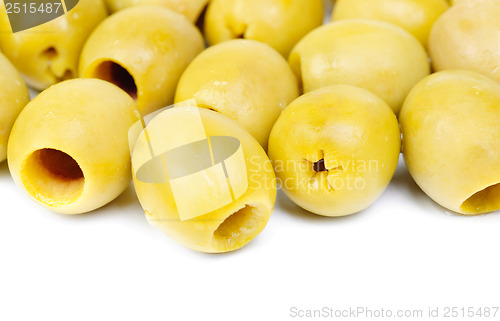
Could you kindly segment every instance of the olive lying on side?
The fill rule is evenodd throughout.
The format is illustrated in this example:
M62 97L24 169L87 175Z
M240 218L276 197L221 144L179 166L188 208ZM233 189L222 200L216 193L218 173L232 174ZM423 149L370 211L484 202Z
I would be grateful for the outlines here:
M241 248L257 236L265 227L272 213L276 196L276 187L275 176L269 159L259 143L245 130L230 118L204 108L180 106L163 112L153 118L146 128L140 133L133 149L132 160L133 177L135 190L149 222L180 243L194 250L212 253L232 251Z
M112 15L101 23L89 38L83 49L79 65L80 75L85 78L98 78L111 82L123 89L136 100L139 111L145 115L157 109L172 104L177 83L182 73L194 57L205 48L202 37L198 29L182 15L163 7L147 6L135 6L120 11Z
M24 190L38 203L54 211L66 214L76 214L90 211L102 206L113 200L130 184L130 154L128 140L128 130L138 119L134 101L124 92L116 86L98 79L74 79L59 83L42 92L25 107L14 124L9 141L8 150L8 165L15 183Z
M475 72L465 71L442 71L425 78L411 91L401 111L400 120L403 136L403 152L408 169L416 182L425 193L443 207L462 214L478 214L491 212L500 209L500 84Z

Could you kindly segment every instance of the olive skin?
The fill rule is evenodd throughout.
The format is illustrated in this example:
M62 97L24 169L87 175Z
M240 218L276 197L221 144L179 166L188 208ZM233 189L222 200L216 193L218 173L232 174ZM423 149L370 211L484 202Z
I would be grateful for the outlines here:
M398 114L405 97L410 90L417 82L430 73L430 67L427 55L423 47L416 38L401 28L386 22L366 19L345 19L328 24L316 29L303 38L293 49L289 57L289 63L293 70L302 82L304 92L331 85L342 84L355 86L370 90L381 98Z
M500 47L500 6L500 1L494 0L472 0L470 1L461 1L454 5L435 22L430 35L429 44L429 52L434 70L437 71L459 69L475 71L500 82L500 55L498 51Z
M250 1L242 0L211 0L207 8L204 27L204 33L208 43L212 45L232 39L240 38L260 41L269 45L286 57L295 44L310 31L322 24L323 20L323 5L322 0L254 0Z
M424 47L427 47L428 40L431 29L435 21L450 7L446 0L380 0L376 1L368 0L338 0L334 7L331 20L335 21L343 19L362 18L379 20L388 22L400 26L418 39Z
M197 20L209 1L210 0L106 0L109 9L113 13L126 8L137 5L154 5L163 6L174 11L179 13L183 15L190 21L194 23Z
M0 121L0 162L3 162L7 156L7 144L12 127L19 114L25 106L30 100L29 92L26 85L20 75L15 68L1 52L0 55Z

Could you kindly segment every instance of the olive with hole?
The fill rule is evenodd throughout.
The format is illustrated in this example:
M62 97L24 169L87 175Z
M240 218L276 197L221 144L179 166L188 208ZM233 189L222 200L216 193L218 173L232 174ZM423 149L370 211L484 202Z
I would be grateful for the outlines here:
M255 137L266 150L270 131L282 110L299 95L297 79L284 58L268 45L252 40L237 39L229 41L210 47L193 60L182 76L176 90L175 101L180 102L190 99L195 98L198 105L221 113L235 120Z
M140 112L146 114L173 103L175 89L181 74L195 56L203 50L204 46L202 35L195 26L180 14L162 7L148 6L134 6L120 11L112 15L96 28L84 46L79 65L80 75L85 78L96 78L105 80L115 84L124 90L134 99Z
M241 248L257 236L265 227L272 213L276 196L276 182L272 166L265 152L257 141L248 132L228 117L204 108L181 106L163 112L156 116L139 135L132 153L132 165L134 186L140 202L150 223L181 244L197 251L212 253L228 252Z
M0 162L3 162L7 156L7 146L8 140L13 124L21 111L30 100L28 88L15 68L1 52L0 55L0 125Z
M278 182L287 196L299 206L313 213L325 216L346 216L360 211L371 205L382 193L388 185L395 171L399 159L401 142L398 122L394 113L386 103L368 90L346 85L336 85L315 90L303 95L290 104L282 113L272 130L269 142L269 156L273 163Z
M480 214L500 210L500 84L481 74L469 71L442 71L429 76L416 85L407 98L400 113L400 122L403 135L403 152L407 166L414 180L428 196L445 208L461 214Z
M78 62L83 45L90 34L94 29L108 14L103 0L79 0L78 4L67 13L60 16L53 20L31 28L13 33L4 6L0 3L0 48L23 76L29 86L38 90L42 90L61 81L77 77ZM63 10L62 6L57 8L53 2L54 10Z
M8 165L15 183L25 191L38 203L54 211L66 214L77 214L87 212L103 206L114 199L130 184L130 154L128 140L128 129L138 120L137 111L134 102L128 95L116 86L98 79L73 79L52 86L41 93L25 107L14 124L9 141L8 150Z

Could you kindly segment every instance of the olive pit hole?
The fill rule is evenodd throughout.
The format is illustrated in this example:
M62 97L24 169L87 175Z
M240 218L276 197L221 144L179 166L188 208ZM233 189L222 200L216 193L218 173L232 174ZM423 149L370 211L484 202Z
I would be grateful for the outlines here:
M252 239L259 231L263 229L263 225L265 225L265 220L263 220L259 214L260 210L257 206L253 206L246 204L245 206L229 216L222 222L214 232L214 243L215 247L223 250L240 248Z
M84 174L76 160L69 155L59 150L47 148L37 150L30 155L23 163L21 171L21 177L23 184L28 192L37 200L50 206L57 206L69 204L75 201L82 194L85 181Z
M49 47L40 53L41 56L46 59L51 60L55 59L58 55L58 51L52 46Z
M231 35L231 39L245 39L245 35L247 31L248 27L247 25L235 25L229 24L228 23L227 28Z
M112 61L105 61L98 65L94 72L94 77L107 81L114 84L119 87L126 92L135 100L137 100L138 94L137 86L135 81L132 75L123 67L119 64Z
M325 165L325 163L324 159L320 159L320 160L314 163L313 165L313 169L317 172L323 172L328 171Z
M462 203L461 209L468 214L476 214L492 212L500 209L500 183L497 183L486 188L474 194Z

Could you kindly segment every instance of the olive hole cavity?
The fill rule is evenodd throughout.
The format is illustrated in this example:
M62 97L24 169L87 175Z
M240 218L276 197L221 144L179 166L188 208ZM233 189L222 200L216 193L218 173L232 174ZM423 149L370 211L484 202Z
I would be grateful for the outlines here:
M263 221L259 213L259 209L254 206L247 205L245 206L229 216L218 226L214 233L214 237L215 247L222 250L239 248L247 243L255 235L263 229Z
M495 211L500 209L500 183L497 183L486 188L474 194L470 197L462 204L461 208L465 213L472 214L485 213Z
M34 151L24 162L21 171L21 177L23 184L27 190L33 197L50 206L56 206L65 205L74 202L81 194L83 190L85 180L83 172L77 162L69 155L59 150L47 148Z
M107 81L114 84L119 87L126 92L135 100L137 100L138 92L136 83L133 77L125 68L118 64L114 62L110 61L105 61L100 64L95 70L94 77Z
M328 171L325 165L325 163L324 159L320 159L320 160L314 163L313 165L313 169L317 172L323 172Z

